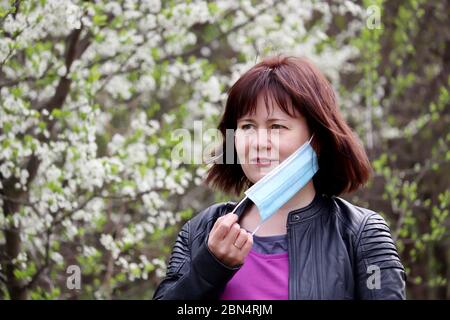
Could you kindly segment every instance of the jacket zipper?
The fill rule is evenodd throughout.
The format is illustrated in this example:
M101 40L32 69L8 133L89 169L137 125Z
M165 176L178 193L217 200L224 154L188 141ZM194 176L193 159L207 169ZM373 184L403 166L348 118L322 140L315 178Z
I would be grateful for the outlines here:
M289 262L288 285L289 289L288 298L290 300L296 300L297 296L297 281L295 281L295 275L297 275L295 266L296 267L297 265L296 256L293 251L295 247L293 244L295 244L295 233L289 225L288 230L288 235L289 233L288 242Z
M321 247L321 243L320 233L318 232L314 232L316 233L316 237L315 241L314 241L317 247L313 249L314 251L315 259L315 263L318 267L319 266L322 264L317 260L319 260L318 255L319 254L318 251ZM317 268L316 270L315 268L317 282L316 295L317 293L316 299L323 299L322 294L321 279L321 275L319 271L319 268Z

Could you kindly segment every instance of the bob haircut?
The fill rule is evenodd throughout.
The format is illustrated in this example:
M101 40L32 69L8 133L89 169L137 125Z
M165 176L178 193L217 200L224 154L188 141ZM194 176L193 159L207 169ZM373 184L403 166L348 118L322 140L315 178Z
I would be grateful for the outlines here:
M358 138L343 118L338 108L335 94L330 84L323 74L309 61L305 58L299 57L279 55L265 58L240 77L229 90L225 110L218 127L223 138L222 152L219 156L223 159L229 159L226 154L226 129L236 129L238 119L245 115L255 113L258 95L263 94L268 109L268 97L272 98L286 114L294 117L294 109L304 116L308 125L310 132L315 134L311 144L318 156L319 169L312 179L316 192L330 196L338 196L343 193L356 191L360 187L366 183L372 173L371 165L363 146ZM205 180L205 184L229 194L239 195L253 184L245 175L239 162L234 160L232 164L215 162L209 169ZM236 147L232 159L237 159Z

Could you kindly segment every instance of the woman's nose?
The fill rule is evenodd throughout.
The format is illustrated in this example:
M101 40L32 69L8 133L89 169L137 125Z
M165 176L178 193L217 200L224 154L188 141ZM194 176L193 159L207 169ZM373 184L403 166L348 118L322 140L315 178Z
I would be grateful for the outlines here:
M252 147L259 151L262 150L270 150L272 146L272 138L270 133L269 130L265 129L257 129L254 135L253 136Z

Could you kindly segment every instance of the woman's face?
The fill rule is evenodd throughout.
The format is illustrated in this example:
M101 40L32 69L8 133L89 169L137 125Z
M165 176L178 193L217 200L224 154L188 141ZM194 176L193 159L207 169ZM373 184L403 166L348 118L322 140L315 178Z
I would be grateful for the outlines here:
M292 117L284 112L276 103L274 99L269 99L269 108L266 108L263 96L259 95L257 102L256 111L253 115L248 114L238 119L235 141L236 150L243 170L246 176L251 182L255 183L279 164L295 151L303 144L309 140L310 135L306 120L301 114L296 111L296 116Z

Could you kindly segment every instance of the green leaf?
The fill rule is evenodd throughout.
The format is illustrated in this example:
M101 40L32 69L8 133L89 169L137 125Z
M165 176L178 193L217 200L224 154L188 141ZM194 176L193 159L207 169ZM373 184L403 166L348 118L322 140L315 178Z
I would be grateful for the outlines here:
M100 14L93 16L93 21L94 25L99 26L107 25L106 24L107 20L107 16L104 14Z

